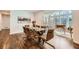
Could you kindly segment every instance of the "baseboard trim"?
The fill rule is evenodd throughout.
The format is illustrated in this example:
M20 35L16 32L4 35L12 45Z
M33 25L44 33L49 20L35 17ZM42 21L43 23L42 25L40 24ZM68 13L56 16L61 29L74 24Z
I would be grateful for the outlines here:
M13 33L9 35L11 35L22 34L24 32L19 32L21 33Z
M71 38L60 35L56 34L57 36L62 37L67 39L71 39Z
M22 32L10 32L10 35L20 33L24 33Z

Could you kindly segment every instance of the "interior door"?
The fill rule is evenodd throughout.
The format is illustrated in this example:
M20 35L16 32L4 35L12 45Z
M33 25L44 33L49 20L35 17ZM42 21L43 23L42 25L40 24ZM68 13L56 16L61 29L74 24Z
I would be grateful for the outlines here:
M10 29L10 15L2 15L2 28L5 29Z

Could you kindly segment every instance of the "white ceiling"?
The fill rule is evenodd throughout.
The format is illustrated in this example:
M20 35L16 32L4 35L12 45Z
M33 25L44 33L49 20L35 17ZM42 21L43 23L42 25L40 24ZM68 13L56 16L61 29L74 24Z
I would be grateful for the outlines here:
M26 11L34 13L41 11L42 10L26 10Z
M10 15L10 11L8 10L0 10L0 13L3 15Z
M23 10L29 12L34 13L42 11L46 13L50 12L54 12L56 10ZM4 14L10 14L10 10L0 10L1 13Z
M29 10L27 11L33 12L37 12L41 11L48 12L52 12L56 10Z

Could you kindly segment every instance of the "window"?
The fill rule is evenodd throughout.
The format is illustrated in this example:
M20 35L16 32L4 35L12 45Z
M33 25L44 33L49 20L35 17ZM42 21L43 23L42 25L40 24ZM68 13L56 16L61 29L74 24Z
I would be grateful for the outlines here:
M72 11L68 10L58 10L60 11L50 12L45 14L44 17L44 21L43 21L45 25L52 26L53 26L54 23L56 25L63 24L67 27L72 26Z
M66 27L68 27L72 25L72 12L70 11L58 11L54 12L54 17L55 23L56 25L61 24L66 25Z

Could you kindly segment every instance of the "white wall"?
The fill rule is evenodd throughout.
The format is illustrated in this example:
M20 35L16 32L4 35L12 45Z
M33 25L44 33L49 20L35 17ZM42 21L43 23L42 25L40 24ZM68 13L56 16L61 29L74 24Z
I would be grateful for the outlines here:
M40 11L40 12L35 13L35 16L36 24L41 25L43 25L43 21L44 17L43 19L44 12Z
M73 11L73 40L74 42L79 44L79 10L75 10L77 11Z
M39 12L35 13L35 20L36 20L36 22L38 25L46 25L44 24L44 21L46 21L46 19L44 19L45 16L47 16L47 17L53 13L52 9L51 11L39 11ZM48 19L48 27L50 25L50 28L54 29L55 28L55 23L53 18ZM51 22L51 20L53 21ZM53 24L52 23L53 23Z
M2 15L2 28L5 29L10 29L10 15Z
M32 24L27 22L19 23L18 22L17 16L18 17L19 16L28 18L32 18L31 19L32 22L34 20L34 16L32 12L30 12L22 10L13 10L15 11L11 11L11 15L10 24L10 34L19 33L23 32L23 26L27 24L31 24L30 25Z

